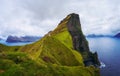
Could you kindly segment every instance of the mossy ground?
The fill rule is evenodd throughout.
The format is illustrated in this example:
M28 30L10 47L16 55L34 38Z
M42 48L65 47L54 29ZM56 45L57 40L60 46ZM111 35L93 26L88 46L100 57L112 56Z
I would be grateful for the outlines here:
M3 55L1 55L0 60L0 76L98 76L94 74L97 74L98 71L93 67L92 66L90 67L78 66L65 66L54 64L48 63L44 66L38 63L36 62L38 61L32 60L30 59L27 54L21 52L18 52L14 53L6 53Z

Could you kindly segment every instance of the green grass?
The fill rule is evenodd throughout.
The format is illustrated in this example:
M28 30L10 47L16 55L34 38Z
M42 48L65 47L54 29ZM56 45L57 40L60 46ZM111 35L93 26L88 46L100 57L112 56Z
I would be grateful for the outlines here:
M22 52L18 52L14 53L6 53L6 55L5 56L1 56L0 59L0 70L5 71L1 73L0 71L0 76L100 76L98 75L94 75L98 73L98 70L91 66L91 67L78 66L66 66L60 65L49 63L46 64L46 66L43 66L38 63L36 62L38 61L32 60L30 59L27 54L26 54ZM17 58L19 59L16 59ZM95 72L97 73L94 73Z
M0 52L2 52L13 51L16 52L14 51L18 51L21 46L8 46L1 44L0 45Z
M48 39L44 41L43 44L42 51L40 57L43 58L44 58L45 56L46 60L43 59L43 60L51 63L65 65L72 66L73 65L74 66L82 64L80 62L79 64L79 60L78 62L74 55L72 51L72 50L67 47L62 43L60 41L53 37L48 37L45 39Z

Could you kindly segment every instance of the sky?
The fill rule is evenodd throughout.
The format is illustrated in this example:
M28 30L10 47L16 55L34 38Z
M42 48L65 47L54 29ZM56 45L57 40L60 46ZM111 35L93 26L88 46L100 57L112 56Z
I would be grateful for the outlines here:
M107 35L113 35L119 32L120 32L120 0L0 0L0 37L6 37L9 35L23 36L26 35L39 36L43 36L48 32L52 30L57 27L58 23L69 14L71 13L75 13L79 14L81 23L81 26L84 34L86 35L91 34L95 34L100 35L98 34Z

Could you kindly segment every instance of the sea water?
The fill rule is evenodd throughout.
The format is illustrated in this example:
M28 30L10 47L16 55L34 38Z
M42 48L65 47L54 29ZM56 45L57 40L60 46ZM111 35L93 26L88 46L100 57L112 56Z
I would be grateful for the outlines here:
M116 38L106 37L99 37L97 38L87 38L87 39L89 43L90 50L93 52L97 51L99 57L99 61L100 60L102 65L101 70L101 76L120 76L120 39Z
M4 40L0 40L0 43L8 46L19 46L29 44L34 43L32 42L12 42L14 43L7 42Z

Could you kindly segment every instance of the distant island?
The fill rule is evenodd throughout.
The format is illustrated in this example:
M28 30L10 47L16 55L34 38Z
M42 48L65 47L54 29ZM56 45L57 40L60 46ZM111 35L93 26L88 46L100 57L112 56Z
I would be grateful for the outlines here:
M0 38L1 41L3 39L1 38Z
M120 38L120 33L119 33L114 36L116 38Z
M103 35L99 34L99 35L94 34L90 34L85 37L88 37L92 38L99 37L112 37L114 36L108 35Z
M23 37L11 36L12 35L8 36L8 39L7 37L6 42L12 43L21 42L33 42L38 40L42 37L34 36L21 36Z

